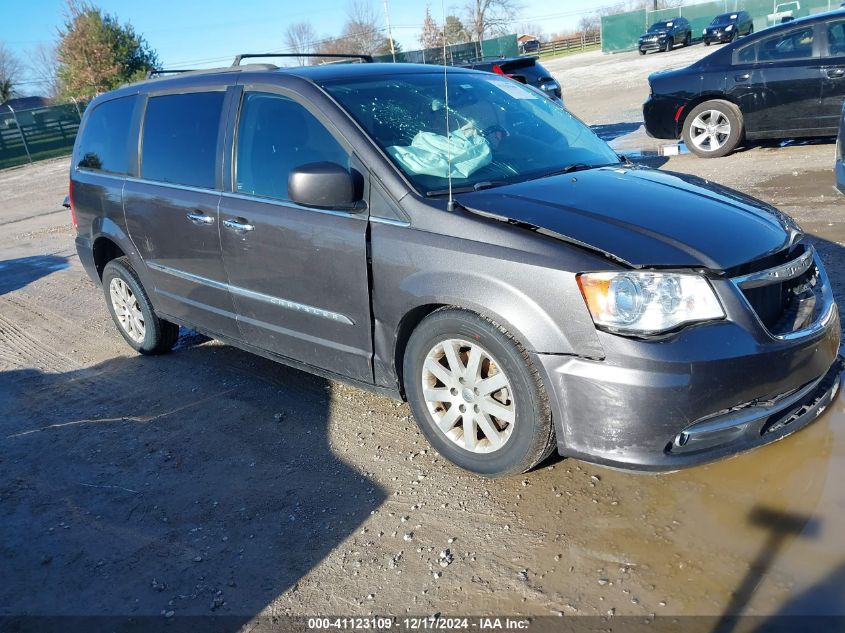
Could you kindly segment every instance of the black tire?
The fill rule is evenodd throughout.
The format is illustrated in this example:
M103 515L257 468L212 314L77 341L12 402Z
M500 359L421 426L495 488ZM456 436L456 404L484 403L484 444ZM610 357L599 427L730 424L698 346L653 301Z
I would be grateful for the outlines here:
M737 106L730 102L722 100L712 100L701 103L691 110L686 116L683 127L683 139L688 149L699 157L706 158L716 158L725 156L733 151L742 141L744 137L744 125L742 113ZM722 146L714 151L705 150L696 146L691 139L691 130L692 124L698 115L706 110L714 110L722 113L728 120L730 124L730 133Z
M673 50L674 46L674 38L669 37L667 40L665 48L666 52L669 52Z
M643 50L639 50L639 54L642 55L646 55L646 52L648 51Z
M704 45L706 46L710 46L711 44L709 40L704 40Z
M688 47L691 46L691 33L688 33L685 38L684 43L684 47Z
M145 355L158 355L170 351L177 341L179 334L179 326L162 319L157 316L136 272L130 263L127 257L120 257L112 260L106 264L102 277L102 284L107 307L118 330L129 345L138 352ZM144 320L144 337L142 341L137 341L133 339L120 323L110 293L111 281L117 278L121 279L129 288L136 299Z
M408 341L403 361L403 373L405 393L420 429L432 446L444 457L461 468L487 477L497 477L521 473L529 470L546 458L555 448L555 435L547 396L543 382L528 353L506 330L494 322L471 312L454 308L442 308L429 315L416 328ZM475 342L494 359L509 381L513 394L514 419L511 434L500 448L486 453L473 452L449 438L438 426L423 396L423 367L430 351L449 338Z

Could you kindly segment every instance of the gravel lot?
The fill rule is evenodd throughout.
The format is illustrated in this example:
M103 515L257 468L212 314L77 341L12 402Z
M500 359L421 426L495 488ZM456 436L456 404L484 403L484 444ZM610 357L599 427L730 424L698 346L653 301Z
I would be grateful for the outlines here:
M816 424L784 441L728 461L668 475L634 475L556 458L526 476L489 482L463 473L438 459L418 433L406 405L292 370L196 335L185 335L173 354L155 359L133 355L109 321L101 291L86 278L74 253L69 215L59 206L66 190L66 159L0 173L0 443L0 615L228 615L227 630L237 630L261 615L404 613L636 616L637 623L656 615L789 614L845 614L845 507L841 483L845 477L845 402L840 398ZM820 247L841 304L845 298L845 223L842 198L833 189L833 142L782 147L759 146L713 162L686 156L660 159L662 169L692 173L756 195L794 215ZM563 79L569 106L592 124L637 123L646 74L660 66L684 64L706 50L695 46L661 55L575 56L547 64Z

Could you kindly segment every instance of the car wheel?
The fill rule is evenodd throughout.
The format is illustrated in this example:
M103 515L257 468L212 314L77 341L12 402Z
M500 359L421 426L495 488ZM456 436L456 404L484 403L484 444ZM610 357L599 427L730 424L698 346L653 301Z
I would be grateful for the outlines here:
M665 47L667 52L673 50L674 44L674 40L673 38L669 38L666 43Z
M121 257L106 263L102 278L102 283L108 309L120 333L130 346L141 354L152 355L165 353L171 349L178 339L179 329L178 325L158 318L136 272L126 257Z
M688 33L685 38L684 42L684 46L688 48L691 44L691 33Z
M642 55L646 55L646 51L644 50L639 50L639 54Z
M546 458L555 447L555 436L547 397L543 383L526 350L499 325L474 313L454 308L444 308L434 312L421 322L408 341L403 364L405 392L420 430L439 453L461 468L486 476L494 477L525 472Z
M710 41L706 40L704 40L704 44L705 46L709 46L711 45Z
M711 100L698 105L686 117L683 129L683 139L686 145L692 152L701 157L710 158L722 157L733 151L741 141L744 136L744 125L741 111L732 103L722 100Z

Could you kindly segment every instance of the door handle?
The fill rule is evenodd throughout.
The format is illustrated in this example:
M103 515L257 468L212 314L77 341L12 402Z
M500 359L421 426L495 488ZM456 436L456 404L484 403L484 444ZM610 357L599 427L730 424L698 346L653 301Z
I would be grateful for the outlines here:
M228 219L223 221L223 224L225 227L238 232L248 232L253 231L255 227L247 222L241 218L237 218L235 219Z
M845 76L845 69L838 68L836 69L831 69L827 70L827 76L830 78L840 78Z
M186 217L196 225L208 225L214 223L214 218L201 212L192 212L188 213Z
M748 80L751 76L750 73L742 73L744 74L739 74L735 75L735 81L739 82L743 82Z

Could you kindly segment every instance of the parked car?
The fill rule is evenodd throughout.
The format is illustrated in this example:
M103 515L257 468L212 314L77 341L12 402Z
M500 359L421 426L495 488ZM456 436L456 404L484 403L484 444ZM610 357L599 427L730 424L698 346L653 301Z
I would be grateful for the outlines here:
M646 129L652 137L668 139L682 138L689 149L701 157L721 157L731 152L744 140L836 135L839 123L840 111L845 95L845 11L836 10L768 28L721 48L686 68L655 73L649 77L651 93L643 108Z
M442 67L407 64L339 64L281 69L260 64L149 80L98 96L86 110L70 164L70 201L80 262L102 291L117 328L130 347L145 355L171 350L183 325L245 350L309 371L408 400L422 433L441 454L464 469L490 476L522 472L542 461L554 448L568 456L631 469L672 470L727 456L782 438L810 423L829 405L840 383L839 315L821 259L792 220L763 202L699 179L626 164L580 120L527 87L506 78L467 69L448 69L448 109Z
M751 34L754 30L753 19L749 13L745 11L739 11L737 12L720 14L714 18L708 26L704 28L702 39L705 45L708 46L712 43L719 43L732 42L738 37Z
M520 53L525 54L527 53L538 52L541 44L539 40L534 39L532 40L528 40L519 43Z
M843 110L839 125L839 130L836 147L836 160L835 165L836 185L840 192L845 193L845 105L843 105Z
M651 26L646 33L640 36L638 48L641 55L645 55L649 51L671 51L675 44L691 45L692 33L690 24L686 18L677 17L667 20L659 21Z
M537 87L553 98L562 99L562 88L558 81L554 79L549 71L539 63L539 58L535 56L523 56L521 57L496 57L479 59L464 63L460 67L484 71L506 76L519 82Z

